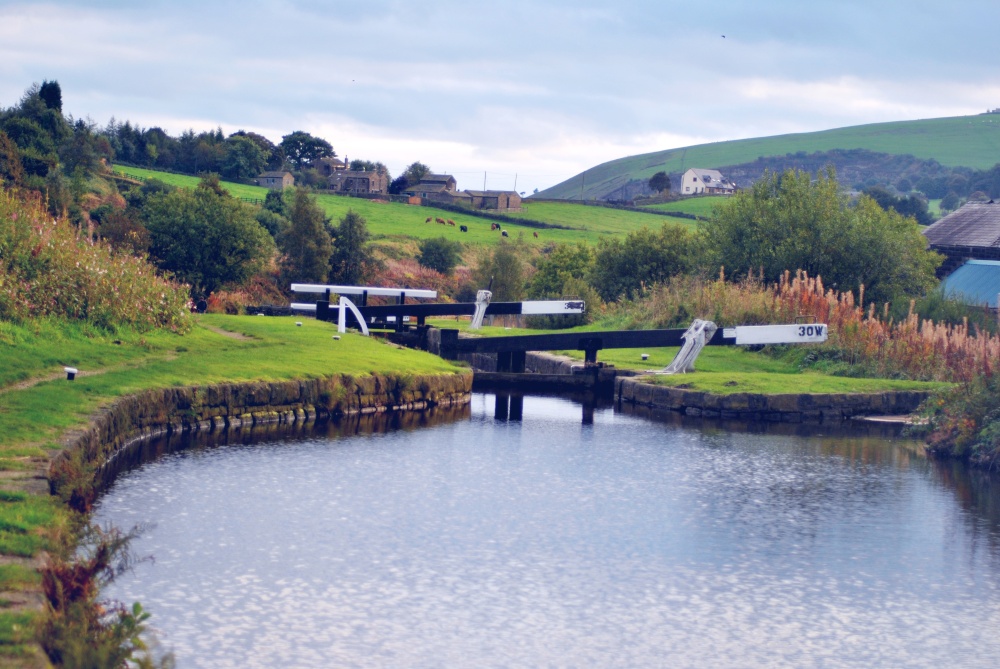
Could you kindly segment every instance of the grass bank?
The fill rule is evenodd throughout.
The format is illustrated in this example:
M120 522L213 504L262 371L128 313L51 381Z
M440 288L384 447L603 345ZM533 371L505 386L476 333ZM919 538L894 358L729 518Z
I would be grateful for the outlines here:
M738 393L783 394L811 394L873 393L895 390L933 390L949 387L947 383L837 376L803 368L803 350L788 350L785 355L777 356L736 347L705 347L696 361L696 373L668 376L650 376L651 382L671 386L684 385L692 389L724 395ZM598 360L621 369L640 371L661 370L671 362L679 349L674 347L634 349L607 349L599 351ZM484 336L509 336L550 332L580 332L619 329L611 323L599 322L578 328L546 331L492 326L485 326L478 332ZM430 321L438 327L467 330L468 321L441 319ZM584 351L559 351L555 353L583 361Z
M161 330L140 334L128 331L109 333L86 325L54 319L30 322L22 326L0 321L0 666L42 666L35 645L43 614L38 588L42 552L64 553L79 522L59 498L49 495L45 476L50 458L60 451L67 435L86 426L95 412L115 399L147 389L243 381L274 381L320 378L337 374L399 376L452 374L462 369L434 356L349 333L334 341L335 326L306 318L299 327L295 319L207 315L196 317L193 329L184 336ZM67 381L62 366L75 366L81 371L74 382Z

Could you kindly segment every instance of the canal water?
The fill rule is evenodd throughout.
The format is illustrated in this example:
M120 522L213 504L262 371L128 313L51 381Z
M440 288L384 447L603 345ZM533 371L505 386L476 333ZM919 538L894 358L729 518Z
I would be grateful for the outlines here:
M100 501L95 520L123 527L146 526L134 550L155 557L114 583L107 595L126 603L142 601L163 646L174 651L178 667L894 667L922 666L995 667L1000 643L1000 484L979 472L926 460L904 442L865 432L761 426L749 432L711 423L666 422L555 398L525 397L519 420L497 419L495 396L477 394L470 406L429 416L384 417L289 433L227 435L228 443L153 443L142 456L165 453L120 475Z

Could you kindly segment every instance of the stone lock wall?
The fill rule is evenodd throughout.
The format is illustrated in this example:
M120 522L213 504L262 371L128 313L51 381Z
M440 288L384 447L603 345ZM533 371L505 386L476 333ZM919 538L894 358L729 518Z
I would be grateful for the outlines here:
M50 474L60 461L78 455L86 462L102 467L114 459L117 453L135 441L173 431L213 429L268 423L290 423L334 416L392 410L420 410L429 406L467 403L471 399L472 370L451 374L404 377L375 375L356 378L348 375L298 381L224 383L202 386L148 390L121 398L99 411L85 431L70 435L61 451L50 464ZM50 475L50 485L55 493L56 479Z
M616 398L620 401L638 405L681 412L687 415L759 421L787 422L844 420L853 416L868 415L901 415L913 413L930 394L926 391L890 391L878 393L838 394L783 394L769 395L745 393L722 395L645 383L641 378L619 378L616 382Z

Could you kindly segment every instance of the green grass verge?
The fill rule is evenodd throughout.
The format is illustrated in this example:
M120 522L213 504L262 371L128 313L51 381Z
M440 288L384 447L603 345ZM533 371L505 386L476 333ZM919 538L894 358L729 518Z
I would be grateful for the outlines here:
M944 387L949 384L913 381L832 376L800 368L800 356L792 355L777 357L736 347L705 347L696 362L696 372L692 374L650 377L657 383L668 385L686 384L695 389L719 394L748 393L776 394L787 393L869 393L893 390L932 390ZM679 349L674 347L633 349L605 349L598 352L598 360L613 365L617 368L642 371L663 369L671 362ZM483 336L508 336L554 332L578 332L616 329L608 323L594 323L584 327L567 330L530 330L497 326L485 326L478 332ZM430 319L438 327L468 330L468 320ZM555 352L583 361L585 352L573 350ZM641 360L644 354L649 357L646 361Z
M0 391L0 468L16 471L32 466L31 458L44 458L66 430L82 427L98 408L120 396L155 387L199 385L230 381L308 379L337 374L365 376L377 373L408 376L454 373L459 367L430 354L399 348L379 340L349 333L334 341L335 325L305 318L299 328L294 318L205 315L196 318L196 325L186 336L160 331L139 335L129 332L103 333L49 320L22 326L4 324L5 341L0 342L0 371L16 367L16 372L6 373ZM28 557L47 547L49 531L66 521L66 510L52 497L0 491L0 553ZM61 367L70 362L82 372L74 382L67 381ZM244 338L237 339L214 330L236 333Z

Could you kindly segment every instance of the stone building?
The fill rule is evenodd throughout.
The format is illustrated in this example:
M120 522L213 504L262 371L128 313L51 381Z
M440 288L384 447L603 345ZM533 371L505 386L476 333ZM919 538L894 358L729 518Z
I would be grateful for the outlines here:
M337 192L356 194L386 194L388 187L388 180L385 173L347 170L333 171L328 180L329 188Z
M286 171L270 171L260 174L255 181L258 186L263 186L275 190L280 190L290 187L294 185L294 178L292 174Z

